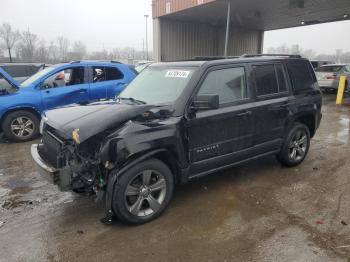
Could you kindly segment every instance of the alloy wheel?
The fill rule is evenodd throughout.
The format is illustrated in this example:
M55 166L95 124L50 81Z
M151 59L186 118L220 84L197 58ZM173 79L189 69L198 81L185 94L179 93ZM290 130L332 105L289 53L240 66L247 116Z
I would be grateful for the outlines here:
M11 131L16 137L23 138L29 137L34 132L35 126L34 122L29 118L24 116L22 116L14 119L11 123Z
M307 148L308 145L307 136L306 132L302 130L298 130L293 137L290 143L289 148L289 157L294 161L299 161L304 158Z
M166 181L163 175L156 171L152 170L145 170L134 177L128 184L124 193L126 206L129 212L134 215L139 217L143 217L151 215L157 212L161 209L162 203L164 202L167 191L167 186Z

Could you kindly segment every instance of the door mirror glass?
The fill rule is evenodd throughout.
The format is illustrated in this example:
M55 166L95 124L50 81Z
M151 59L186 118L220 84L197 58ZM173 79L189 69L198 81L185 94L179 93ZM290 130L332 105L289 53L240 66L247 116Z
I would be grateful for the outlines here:
M197 110L201 110L218 109L219 107L219 95L217 94L204 94L196 96L193 102L193 108Z

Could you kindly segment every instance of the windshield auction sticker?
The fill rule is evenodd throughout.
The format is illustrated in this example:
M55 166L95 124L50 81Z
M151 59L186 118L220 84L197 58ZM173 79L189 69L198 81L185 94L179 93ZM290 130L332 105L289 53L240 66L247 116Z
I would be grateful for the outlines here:
M166 72L165 77L170 78L188 78L188 77L190 73L190 71L176 70L170 70Z

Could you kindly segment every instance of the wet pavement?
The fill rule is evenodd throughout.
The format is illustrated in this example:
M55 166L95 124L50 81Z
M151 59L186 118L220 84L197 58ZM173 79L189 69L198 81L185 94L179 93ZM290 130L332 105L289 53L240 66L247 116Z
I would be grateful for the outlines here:
M319 130L312 142L309 154L303 164L295 168L282 168L273 157L268 157L177 187L173 199L165 213L158 219L145 225L135 227L127 226L117 222L111 226L102 225L99 220L103 215L103 210L95 203L93 198L60 191L37 174L30 156L30 143L15 144L0 142L0 261L168 261L350 261L350 179L349 175L350 159L350 105L338 107L334 105L334 96L326 95L323 109L323 121Z

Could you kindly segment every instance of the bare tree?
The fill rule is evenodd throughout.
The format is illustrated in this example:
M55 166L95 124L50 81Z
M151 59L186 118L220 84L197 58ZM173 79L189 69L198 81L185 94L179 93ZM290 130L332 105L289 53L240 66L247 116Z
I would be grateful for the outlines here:
M59 51L57 45L53 42L55 41L51 41L50 44L47 49L48 49L48 62L52 63L56 63L60 61L59 56Z
M87 54L86 47L81 41L75 41L72 46L72 50L69 55L69 59L72 60L82 60L86 55Z
M68 39L62 36L61 36L57 38L57 45L59 57L61 60L62 61L67 61L68 59L69 41Z
M1 27L0 28L0 38L3 40L5 47L8 51L10 62L12 62L12 55L11 51L16 43L19 39L20 37L20 33L16 30L15 32L12 28L11 25L7 23L3 23Z
M50 58L49 57L49 51L44 40L41 40L37 49L36 50L35 56L35 60L39 62L49 62Z
M23 62L24 61L29 62L33 62L35 53L37 46L38 36L32 33L31 33L29 29L26 31L22 32L21 37L21 41L20 41L18 46L19 54Z

